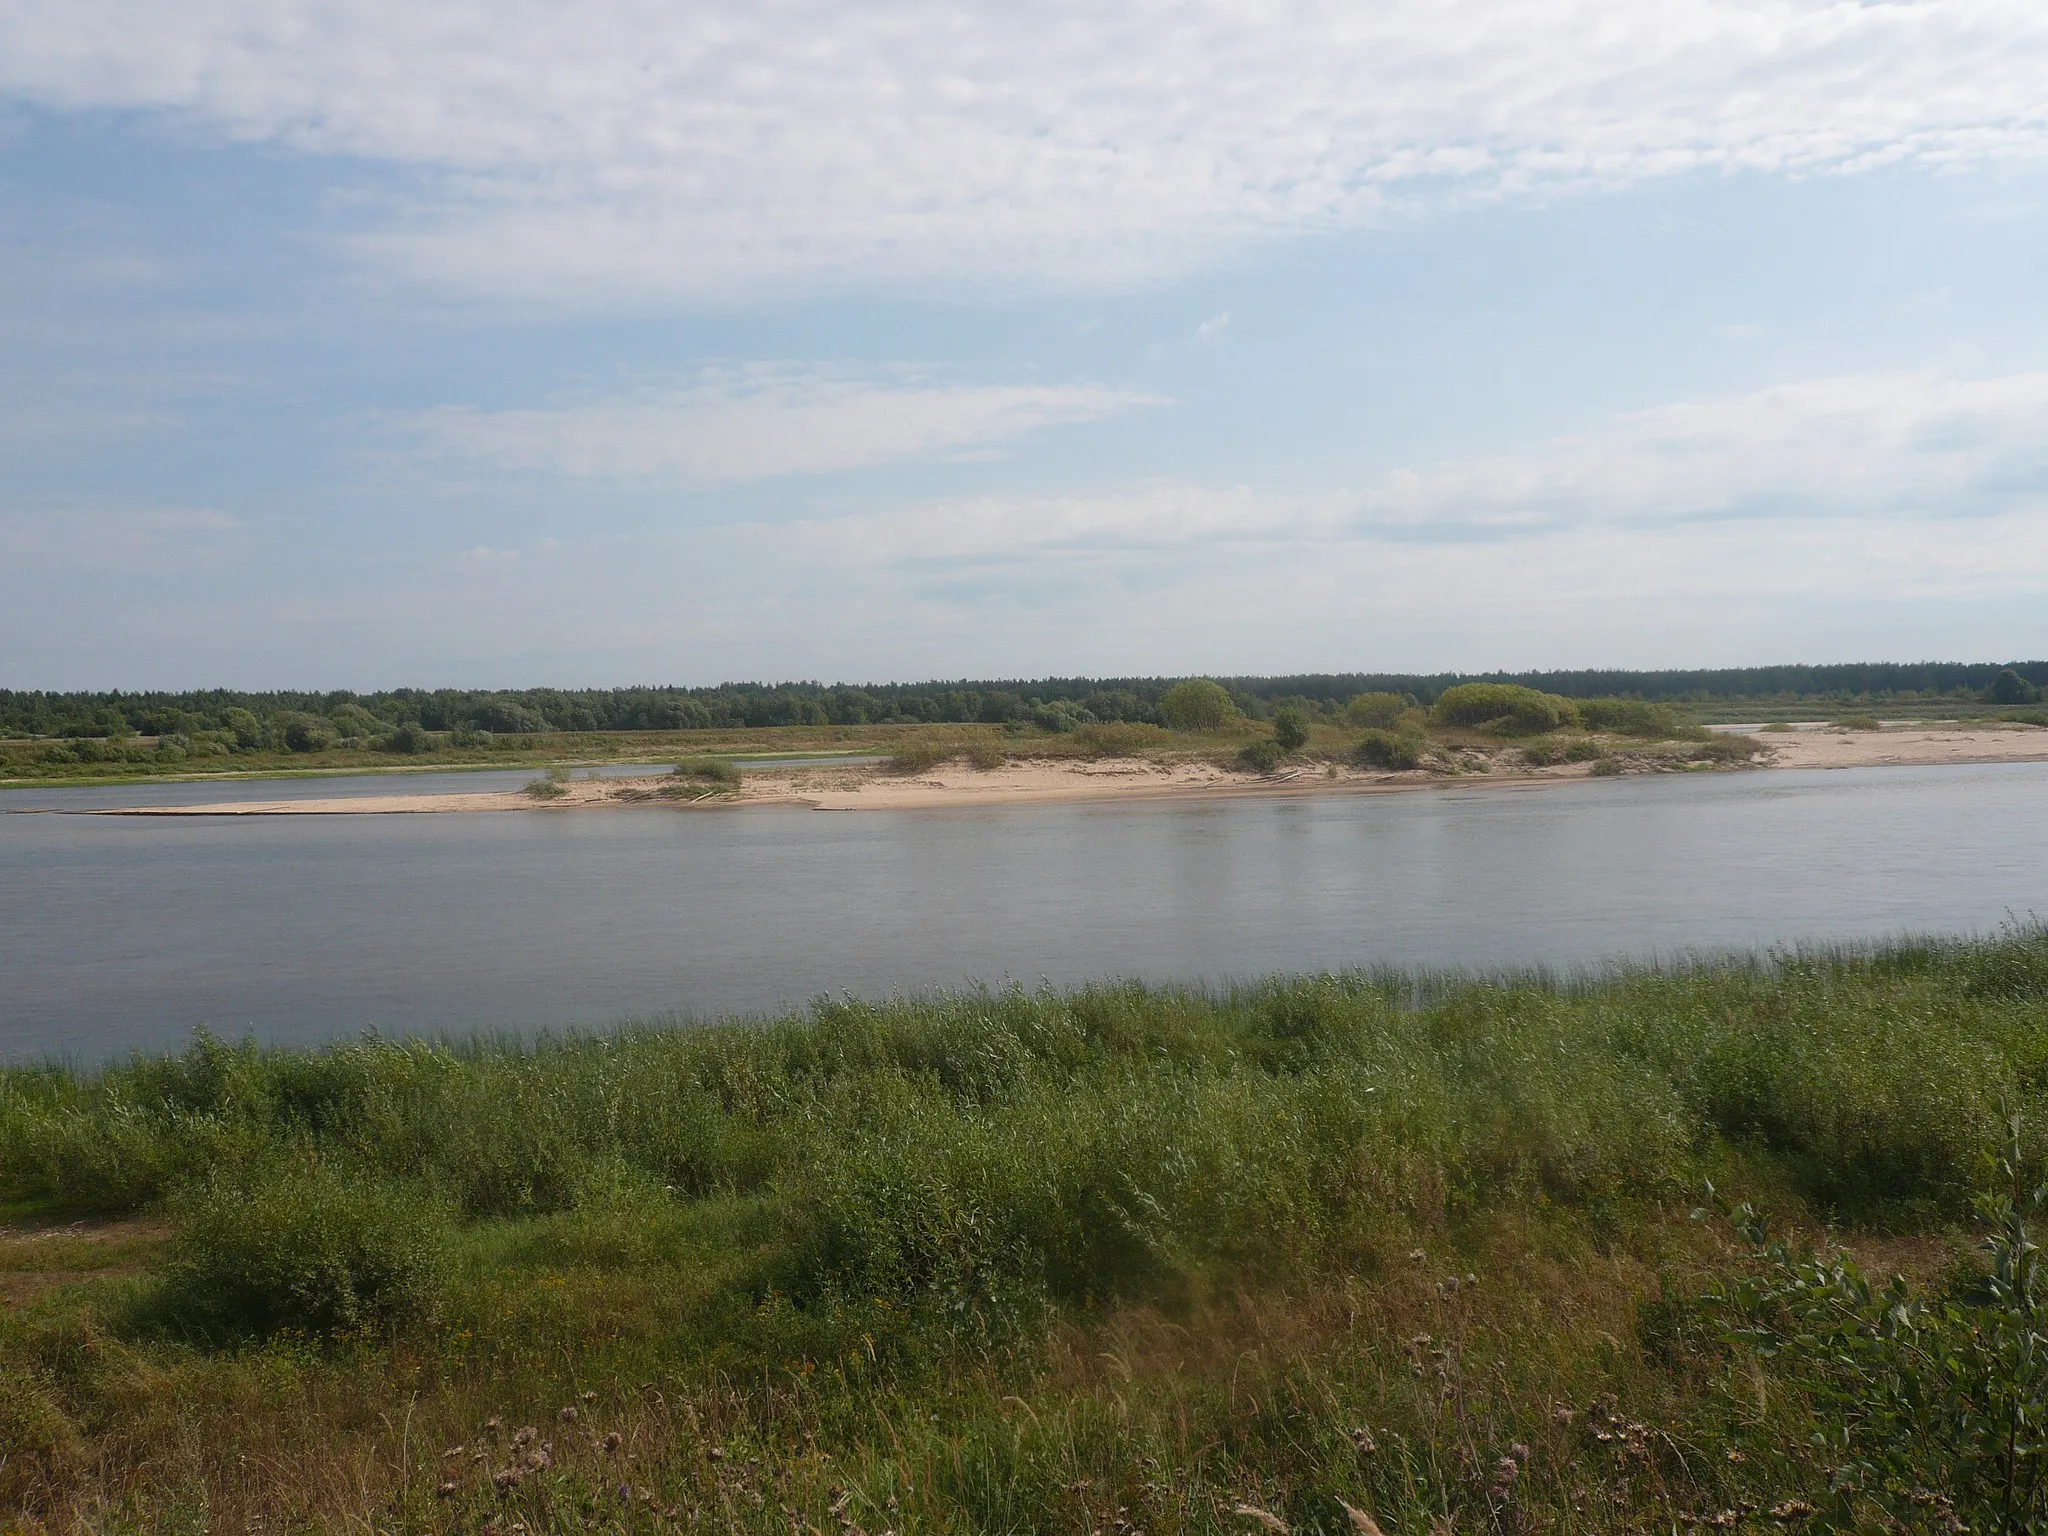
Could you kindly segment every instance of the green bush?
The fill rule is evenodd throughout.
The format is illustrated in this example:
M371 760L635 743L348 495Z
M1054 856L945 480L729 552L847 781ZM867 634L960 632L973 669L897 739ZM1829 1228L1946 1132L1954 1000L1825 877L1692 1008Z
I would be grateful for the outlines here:
M1207 679L1192 679L1174 685L1160 699L1159 712L1170 728L1181 731L1215 731L1237 716L1237 710L1228 692L1219 684Z
M565 784L545 777L530 782L523 787L523 792L527 797L541 801L556 800L567 796L569 792Z
M2042 696L2041 690L2024 678L2012 668L2005 668L1998 673L1987 693L1987 702L1998 705L2024 705L2039 702Z
M1702 729L1668 706L1638 700L1616 699L1579 700L1576 705L1580 721L1587 730L1603 731L1646 739L1697 739Z
M448 1217L444 1208L416 1181L399 1182L299 1165L215 1180L186 1201L162 1300L172 1317L210 1332L262 1336L286 1329L329 1335L409 1322L431 1313L437 1300Z
M1307 713L1298 707L1290 706L1278 710L1274 717L1274 739L1284 752L1292 753L1301 749L1309 741L1311 728Z
M1344 716L1347 724L1355 728L1386 730L1395 726L1413 703L1406 696L1388 692L1367 692L1353 696L1346 705Z
M1876 731L1882 729L1882 721L1873 715L1852 713L1837 717L1831 723L1835 729L1850 731Z
M991 771L1002 768L1008 760L1007 755L1001 747L995 743L982 741L970 744L965 753L970 766L980 771Z
M434 743L432 735L416 722L406 722L395 729L381 741L382 750L405 755L415 755L433 751Z
M742 771L728 759L706 756L679 760L669 775L671 779L692 781L723 790L738 790L742 782Z
M900 744L890 755L887 765L891 771L901 774L914 774L927 772L959 755L962 749L958 743L929 739L919 739Z
M1271 773L1277 768L1285 754L1278 741L1268 738L1254 741L1241 748L1236 757L1237 765L1245 770L1262 773Z
M1371 769L1403 771L1419 767L1427 747L1426 741L1420 736L1370 729L1352 749L1352 762L1358 767Z
M1578 711L1572 701L1511 684L1471 683L1452 687L1439 696L1432 710L1432 717L1439 725L1471 727L1499 735L1532 735L1579 723Z

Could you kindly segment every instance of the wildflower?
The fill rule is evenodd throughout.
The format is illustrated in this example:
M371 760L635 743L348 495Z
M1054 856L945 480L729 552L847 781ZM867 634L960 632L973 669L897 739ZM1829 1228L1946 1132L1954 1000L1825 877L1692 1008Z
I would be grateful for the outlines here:
M622 1437L618 1431L611 1431L606 1434L603 1440L603 1449L609 1453L617 1453L622 1443Z
M514 1465L502 1468L494 1474L492 1480L495 1486L502 1490L509 1490L518 1487L525 1477L525 1472L521 1467Z
M1376 1441L1369 1428L1361 1426L1348 1431L1348 1437L1360 1454L1373 1454L1377 1449Z
M587 1390L581 1395L581 1399L585 1404L596 1403L598 1394L594 1391Z
M501 1420L494 1415L486 1420L484 1426L485 1431L494 1434L501 1429Z
M1806 1501L1795 1499L1789 1499L1771 1507L1769 1514L1774 1520L1785 1521L1803 1520L1817 1513L1816 1507Z
M1524 1443L1516 1442L1510 1445L1509 1454L1519 1466L1526 1467L1531 1455L1530 1448Z
M1510 1491L1520 1472L1520 1465L1511 1457L1504 1456L1498 1459L1495 1465L1492 1485L1496 1495L1503 1497Z
M573 1406L565 1406L558 1411L558 1420L566 1424L575 1423L579 1416L577 1408Z
M1746 1454L1738 1449L1731 1449L1726 1452L1726 1459L1730 1464L1737 1465L1744 1464L1747 1459Z
M446 1499L455 1496L460 1490L458 1484L452 1480L443 1480L437 1486L435 1491L438 1498Z
M463 1454L466 1448L462 1445L458 1444L445 1449L442 1455L444 1459L452 1459Z
M536 1427L530 1425L521 1427L514 1431L511 1444L515 1449L523 1447L535 1441L539 1435Z

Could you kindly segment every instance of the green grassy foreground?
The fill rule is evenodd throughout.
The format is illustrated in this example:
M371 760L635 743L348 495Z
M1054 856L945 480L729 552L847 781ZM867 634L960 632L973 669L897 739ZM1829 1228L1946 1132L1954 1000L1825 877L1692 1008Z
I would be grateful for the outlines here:
M2038 1529L2048 1360L2035 1346L2034 1171L2048 1145L2048 935L1735 962L1569 983L1343 976L1253 985L1223 996L1129 986L818 1006L800 1020L517 1045L350 1044L317 1053L219 1045L88 1074L25 1068L0 1072L0 1507L21 1530L1334 1532Z

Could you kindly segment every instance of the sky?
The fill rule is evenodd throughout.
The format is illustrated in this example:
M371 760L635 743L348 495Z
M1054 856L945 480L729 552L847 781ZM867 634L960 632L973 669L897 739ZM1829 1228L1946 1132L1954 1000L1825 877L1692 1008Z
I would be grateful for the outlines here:
M0 687L491 686L1744 664L2048 655L2048 8L2030 0L1383 0L1371 4L738 0L0 0Z

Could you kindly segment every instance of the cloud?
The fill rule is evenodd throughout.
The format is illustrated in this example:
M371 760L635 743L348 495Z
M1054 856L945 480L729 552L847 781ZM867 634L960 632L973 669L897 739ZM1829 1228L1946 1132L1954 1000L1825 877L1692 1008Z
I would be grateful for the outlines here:
M1621 416L1598 432L1556 439L1538 452L1400 469L1364 490L1304 495L1163 483L1097 495L948 501L793 526L790 536L832 545L832 560L929 567L952 563L1113 559L1273 547L1311 561L1332 547L1513 545L1634 534L1728 546L1790 538L1844 541L1875 557L1884 549L1914 552L1886 580L1979 579L2048 586L2048 450L2038 430L2048 415L2048 373L1960 381L1924 373L1875 373L1804 381L1743 395L1677 403ZM1744 580L1824 579L1804 566L1748 572Z
M434 450L519 470L536 470L579 478L667 477L698 481L736 481L847 470L885 463L947 456L988 447L1046 427L1095 420L1142 404L1158 403L1155 397L1093 385L948 385L916 381L884 382L817 371L759 367L709 373L693 385L675 391L551 408L498 410L444 409L415 418L409 423Z
M1944 166L2039 158L2048 144L2048 15L2036 0L1659 0L1410 0L1088 4L873 0L873 4L512 0L191 0L169 7L125 0L0 0L0 91L56 108L161 111L205 132L406 170L410 189L365 246L413 273L471 290L548 295L699 298L840 286L1117 285L1181 273L1275 236L1365 224L1480 199L1540 197L1690 171L1849 172L1897 162Z

